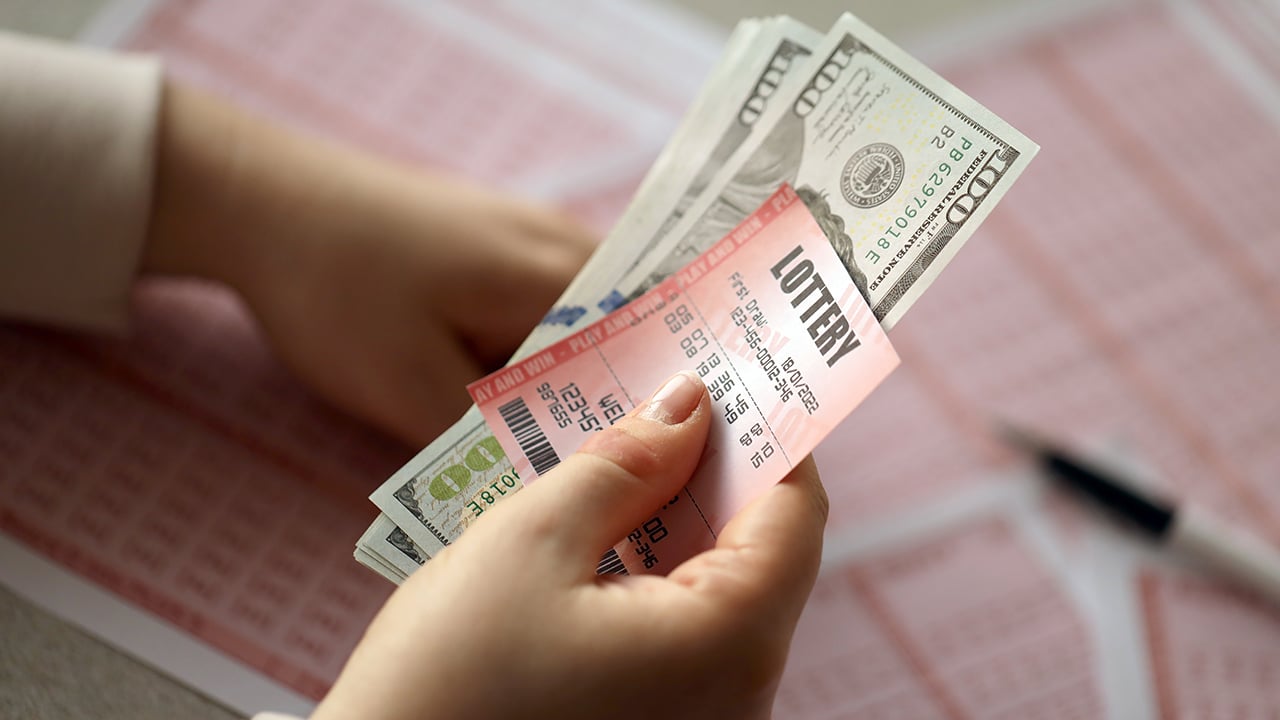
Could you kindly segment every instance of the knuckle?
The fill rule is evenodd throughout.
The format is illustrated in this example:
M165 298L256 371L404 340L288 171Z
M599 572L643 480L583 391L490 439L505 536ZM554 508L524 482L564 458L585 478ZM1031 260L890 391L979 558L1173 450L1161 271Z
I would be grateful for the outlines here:
M596 434L583 445L580 452L598 458L621 473L640 479L651 477L659 473L664 466L662 454L653 440L637 432L628 418Z
M830 515L830 499L821 478L815 462L811 456L801 464L796 467L794 480L800 485L807 490L807 494L816 515L824 526Z
M814 483L814 491L811 495L818 516L824 525L829 518L831 505L829 496L825 488L820 479L815 478Z

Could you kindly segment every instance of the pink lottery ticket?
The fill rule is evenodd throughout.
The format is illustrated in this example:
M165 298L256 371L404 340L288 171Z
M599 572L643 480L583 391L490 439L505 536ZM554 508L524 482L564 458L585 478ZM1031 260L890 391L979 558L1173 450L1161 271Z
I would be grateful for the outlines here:
M702 462L684 490L602 559L601 572L666 573L684 560L713 545L716 535L736 512L798 463L888 375L898 362L897 355L823 233L789 185L785 186L731 233L668 280L607 317L535 355L484 378L467 388L526 485L576 451L590 434L619 419L667 377L680 370L695 370L707 385L716 415Z

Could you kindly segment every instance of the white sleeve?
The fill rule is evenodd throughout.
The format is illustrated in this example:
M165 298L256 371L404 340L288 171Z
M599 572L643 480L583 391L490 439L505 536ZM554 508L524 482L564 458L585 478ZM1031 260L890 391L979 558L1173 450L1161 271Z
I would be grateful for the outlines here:
M0 316L98 330L118 330L126 327L131 287L146 233L151 199L156 130L162 84L159 62L153 58L115 54L0 32Z

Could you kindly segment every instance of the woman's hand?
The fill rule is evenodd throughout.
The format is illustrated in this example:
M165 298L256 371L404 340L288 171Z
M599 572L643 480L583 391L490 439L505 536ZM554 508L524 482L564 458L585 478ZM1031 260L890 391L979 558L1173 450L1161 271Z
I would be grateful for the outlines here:
M143 264L144 272L196 275L227 283L244 297L283 362L334 404L415 444L426 444L460 415L470 403L464 385L503 364L558 296L595 246L588 232L565 217L477 189L456 179L430 175L277 128L194 91L169 84L161 112L154 207Z
M791 637L818 570L827 504L814 464L808 458L783 481L738 514L720 534L716 547L682 564L668 576L596 576L593 571L602 552L644 521L687 482L701 455L711 420L710 401L700 380L681 373L627 417L596 435L577 453L532 486L489 511L461 539L417 572L393 595L369 629L313 720L356 717L383 720L435 719L722 718L733 720L768 717Z

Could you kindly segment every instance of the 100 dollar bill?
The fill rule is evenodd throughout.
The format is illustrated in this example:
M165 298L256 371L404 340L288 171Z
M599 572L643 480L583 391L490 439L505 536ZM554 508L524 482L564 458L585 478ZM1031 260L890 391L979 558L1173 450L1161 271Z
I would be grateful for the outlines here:
M733 228L782 183L791 183L817 218L853 280L886 330L892 327L929 286L1037 152L1039 146L848 13L837 22L804 70L805 79L793 96L772 106L761 123L770 128L747 141L650 258L620 282L616 292L633 298L666 278Z
M411 573L430 559L429 555L408 537L406 533L384 514L379 514L356 544L355 556L360 562L394 583L398 584L404 581Z

